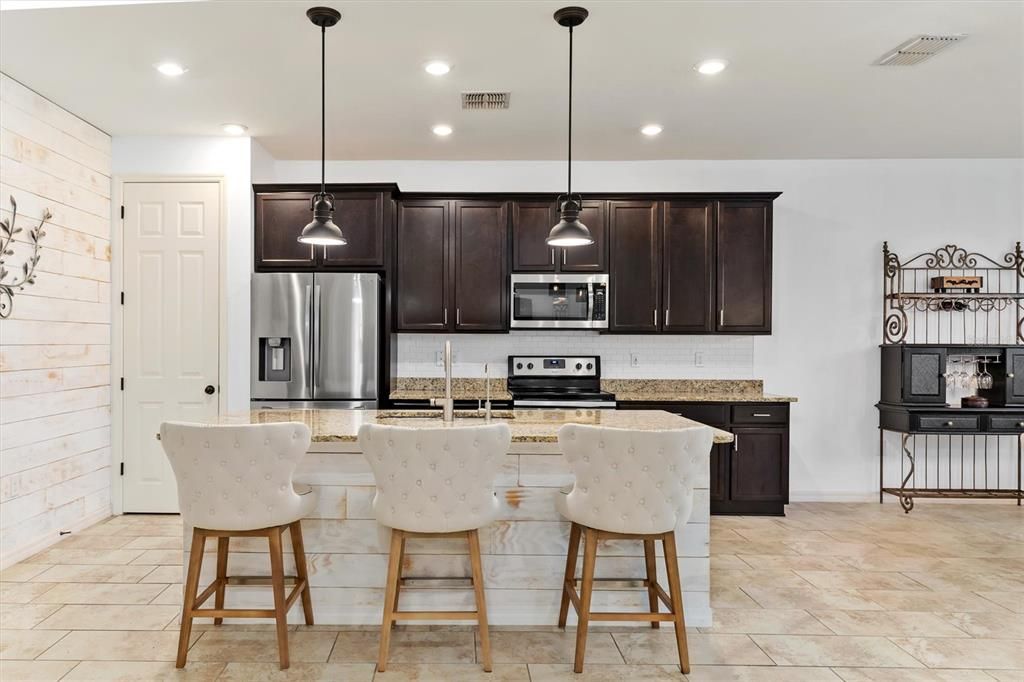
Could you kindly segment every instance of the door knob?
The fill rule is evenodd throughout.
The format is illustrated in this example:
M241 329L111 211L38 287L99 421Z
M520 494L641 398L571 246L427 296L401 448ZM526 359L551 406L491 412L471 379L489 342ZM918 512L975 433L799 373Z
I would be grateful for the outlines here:
M207 395L211 395L215 393L216 389L213 385L208 385L204 388L204 391Z

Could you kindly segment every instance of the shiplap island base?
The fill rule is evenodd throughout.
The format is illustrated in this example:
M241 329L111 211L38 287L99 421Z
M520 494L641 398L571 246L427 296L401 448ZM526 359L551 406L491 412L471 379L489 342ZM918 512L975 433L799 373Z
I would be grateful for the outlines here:
M557 621L570 525L556 512L555 495L574 480L558 448L557 429L568 422L653 430L691 427L698 423L663 411L573 410L518 410L496 414L495 420L506 421L512 429L512 444L496 484L503 508L499 520L480 530L489 619L491 625L554 625ZM224 420L230 423L300 421L312 429L312 448L296 470L295 482L315 487L319 495L317 508L303 524L316 624L373 625L381 621L390 531L376 522L371 507L375 489L373 475L356 442L357 429L366 422L421 427L440 426L442 420L410 412L363 410L278 410L258 410ZM403 566L402 609L407 610L472 610L475 597L469 580L454 582L434 579L470 576L466 541L446 538L415 538L408 540ZM712 617L709 601L709 459L704 459L696 481L693 511L688 523L676 530L687 626L710 626ZM608 540L599 545L596 577L641 579L645 574L642 542ZM648 610L648 592L636 583L604 582L595 591L592 608L603 611ZM253 537L232 540L227 573L265 576L269 563L266 542ZM269 586L254 586L226 591L228 608L261 608L273 601ZM209 555L204 562L201 586L213 580L216 562ZM285 573L295 574L289 544L285 548ZM731 434L715 429L715 443L731 442ZM456 424L481 424L482 418L456 418ZM289 621L301 623L301 609L293 609ZM185 548L190 546L191 528L185 527ZM659 581L664 581L664 562L658 561Z

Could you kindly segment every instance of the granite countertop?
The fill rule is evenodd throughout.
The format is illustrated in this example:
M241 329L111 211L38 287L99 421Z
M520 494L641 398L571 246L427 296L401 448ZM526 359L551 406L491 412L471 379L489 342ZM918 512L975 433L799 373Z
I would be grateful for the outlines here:
M617 401L680 402L721 402L725 403L742 402L788 403L797 402L797 398L764 393L762 380L681 379L602 379L601 388L614 394Z
M587 424L645 430L668 430L700 425L697 422L659 410L515 410L494 412L494 420L510 424L513 443L556 443L558 428L567 423ZM371 423L425 428L446 426L438 416L438 412L408 410L265 409L251 411L247 414L230 415L222 419L222 423L273 423L287 421L298 421L307 424L311 429L313 442L355 442L360 425ZM454 426L483 425L483 418L475 417L476 411L457 411ZM732 443L733 437L727 432L714 429L714 443Z
M427 400L444 396L444 377L398 377L394 388L389 395L392 400ZM486 379L478 378L452 378L452 394L454 400L485 400L487 396ZM508 393L506 380L503 376L490 379L491 389L490 396L492 401L511 401L513 397Z

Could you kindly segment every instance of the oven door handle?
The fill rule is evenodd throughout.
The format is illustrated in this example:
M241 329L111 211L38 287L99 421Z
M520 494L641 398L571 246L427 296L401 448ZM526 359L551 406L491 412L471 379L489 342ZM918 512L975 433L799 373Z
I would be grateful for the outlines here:
M582 400L578 401L566 400L549 401L547 400L514 400L512 406L516 408L523 407L558 409L584 408L593 409L613 409L617 406L615 401L588 401Z

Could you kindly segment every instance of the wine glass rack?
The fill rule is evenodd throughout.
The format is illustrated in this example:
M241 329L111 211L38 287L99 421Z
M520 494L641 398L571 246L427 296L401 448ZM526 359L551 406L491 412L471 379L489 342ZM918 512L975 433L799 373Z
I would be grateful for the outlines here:
M1007 253L994 257L949 244L904 260L883 243L883 326L881 350L882 394L879 404L879 502L887 495L896 496L905 513L914 508L914 498L977 498L1022 500L1022 445L1024 441L1024 255L1019 241ZM962 392L973 393L969 399L981 402L960 401Z

